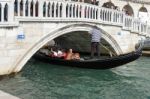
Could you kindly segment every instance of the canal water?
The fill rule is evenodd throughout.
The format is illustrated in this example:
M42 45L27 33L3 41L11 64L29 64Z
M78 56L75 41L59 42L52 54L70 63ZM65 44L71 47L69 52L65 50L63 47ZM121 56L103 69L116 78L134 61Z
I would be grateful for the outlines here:
M103 70L85 69L68 67L52 65L40 62L33 59L30 60L26 65L21 72L14 77L7 77L1 80L0 83L0 90L2 90L23 99L150 99L150 58L148 57L141 57L141 58L135 61L120 67L114 69L108 70Z

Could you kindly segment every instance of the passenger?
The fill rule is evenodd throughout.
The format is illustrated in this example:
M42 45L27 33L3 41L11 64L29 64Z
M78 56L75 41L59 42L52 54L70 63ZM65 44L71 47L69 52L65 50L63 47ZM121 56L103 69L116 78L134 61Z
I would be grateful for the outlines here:
M73 55L72 49L69 49L69 50L66 55L64 59L67 60L71 60L72 59L72 55Z
M62 51L63 50L58 50L57 55L57 57L62 58L66 57L66 52Z
M54 51L51 47L51 52L50 50L51 54L50 52L49 56L54 57L58 57L58 55L57 51Z
M74 53L72 56L72 60L80 60L80 54L78 53Z

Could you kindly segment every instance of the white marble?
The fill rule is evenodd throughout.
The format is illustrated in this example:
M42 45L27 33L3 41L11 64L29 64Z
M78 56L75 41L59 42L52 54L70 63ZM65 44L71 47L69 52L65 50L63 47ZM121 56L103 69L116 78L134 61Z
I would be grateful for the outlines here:
M22 3L19 2L22 0L17 0L19 1L16 6L22 5L22 8L18 7L18 8L14 7L14 0L0 0L0 2L2 9L0 25L0 42L1 40L0 47L0 75L9 74L15 72L19 72L36 51L37 51L45 44L51 40L62 35L67 33L71 33L75 31L89 31L93 25L97 25L97 27L103 31L102 36L111 46L118 55L122 54L127 53L134 50L135 44L142 38L150 37L150 27L148 23L143 22L137 17L139 9L144 5L138 3L129 2L117 0L111 0L112 3L120 8L120 10L117 10L101 7L104 3L108 2L108 0L101 0L98 6L87 3L61 0L32 0L28 0L29 2L27 4L26 0ZM133 16L129 16L125 14L122 10L124 6L129 4L133 10L134 14ZM22 39L17 39L18 35L21 35L26 36ZM150 6L146 4L143 6L146 7L149 13ZM8 14L4 15L4 11L6 13L8 10ZM37 2L39 5L38 7L36 6ZM6 4L8 8L6 12ZM17 12L14 12L14 8L15 8ZM42 6L45 4L45 7Z

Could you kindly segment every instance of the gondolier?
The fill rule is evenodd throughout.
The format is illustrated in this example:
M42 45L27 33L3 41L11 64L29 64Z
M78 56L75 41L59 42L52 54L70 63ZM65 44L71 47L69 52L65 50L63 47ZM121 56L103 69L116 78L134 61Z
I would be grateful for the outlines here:
M100 56L100 50L99 45L101 37L101 31L97 29L97 26L93 26L92 30L90 31L91 37L91 58L94 58L95 51L97 54L99 58Z

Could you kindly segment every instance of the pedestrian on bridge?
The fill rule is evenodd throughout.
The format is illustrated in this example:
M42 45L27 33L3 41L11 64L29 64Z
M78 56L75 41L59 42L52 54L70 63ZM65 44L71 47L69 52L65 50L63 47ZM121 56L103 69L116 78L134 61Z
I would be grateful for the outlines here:
M99 48L101 36L101 31L96 27L98 26L93 26L92 30L90 31L91 37L91 58L94 58L95 51L97 54L99 58L100 56L100 46Z

